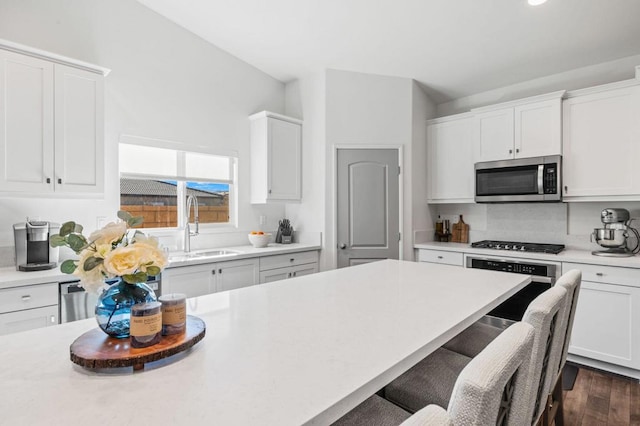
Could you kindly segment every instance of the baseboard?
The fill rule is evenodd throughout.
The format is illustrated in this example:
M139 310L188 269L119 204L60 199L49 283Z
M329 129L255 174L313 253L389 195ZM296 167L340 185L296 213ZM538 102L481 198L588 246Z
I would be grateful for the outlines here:
M568 361L581 366L585 366L609 372L630 378L640 381L640 371L626 367L616 365L605 362L584 357L576 355L569 354L567 358Z

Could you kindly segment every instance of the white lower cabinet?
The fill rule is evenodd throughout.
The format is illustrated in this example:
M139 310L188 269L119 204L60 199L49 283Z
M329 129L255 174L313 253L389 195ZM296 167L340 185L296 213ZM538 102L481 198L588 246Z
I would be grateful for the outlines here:
M210 263L198 265L170 268L166 269L162 275L162 293L182 293L189 297L195 297L216 292L225 291L254 285L258 283L258 259L244 259L231 261Z
M461 252L453 252L437 250L423 249L418 249L418 261L420 262L437 263L458 266L463 266L464 258L464 254Z
M569 353L583 357L619 366L640 370L640 271L629 268L563 263L563 272L573 269L583 270L583 280L581 285L569 349ZM623 285L633 283L635 285Z
M260 260L260 273L259 280L261 284L276 281L312 274L318 272L318 251L309 251L296 253L263 257Z
M8 334L58 324L58 283L44 283L41 284L9 288L0 290L0 335Z
M309 264L292 267L279 268L260 272L260 283L266 283L276 281L312 274L318 272L318 262Z
M50 326L58 324L58 305L39 308L24 310L8 313L0 314L0 335L4 335L44 327Z

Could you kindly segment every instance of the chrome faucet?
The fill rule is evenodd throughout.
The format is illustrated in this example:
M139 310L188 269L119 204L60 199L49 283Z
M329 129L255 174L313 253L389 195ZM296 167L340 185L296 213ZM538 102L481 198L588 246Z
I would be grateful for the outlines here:
M197 236L199 233L198 206L197 197L188 194L186 202L186 210L184 240L184 251L188 253L191 250L190 245L190 236ZM193 206L194 212L194 218L195 230L193 233L190 229L190 222L189 224L191 206Z

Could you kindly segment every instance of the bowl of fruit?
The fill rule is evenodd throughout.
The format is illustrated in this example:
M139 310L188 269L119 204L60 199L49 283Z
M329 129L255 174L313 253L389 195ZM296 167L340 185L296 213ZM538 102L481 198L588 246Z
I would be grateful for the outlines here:
M262 231L252 231L248 236L249 240L253 247L258 248L262 248L267 247L269 241L272 234L270 233L266 233Z

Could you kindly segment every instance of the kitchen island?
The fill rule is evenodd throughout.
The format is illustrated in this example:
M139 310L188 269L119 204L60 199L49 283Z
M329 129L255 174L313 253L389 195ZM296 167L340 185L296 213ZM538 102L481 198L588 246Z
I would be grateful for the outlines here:
M79 335L97 326L92 319L0 337L1 389L0 408L2 424L168 424L273 425L329 424L385 385L529 282L528 276L460 268L442 265L388 260L195 298L188 301L190 312L207 322L206 337L181 359L134 373L128 370L105 373L85 370L69 362L69 346Z

